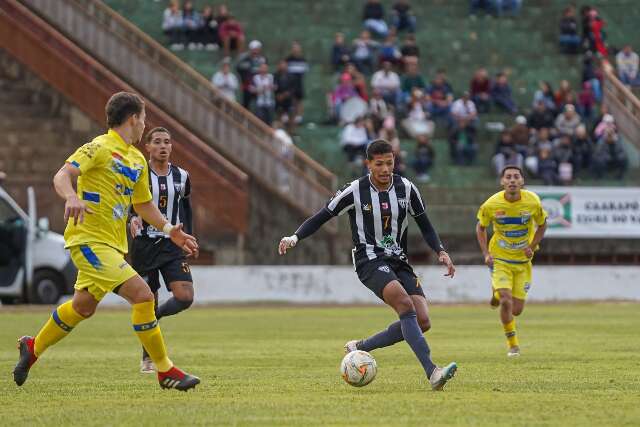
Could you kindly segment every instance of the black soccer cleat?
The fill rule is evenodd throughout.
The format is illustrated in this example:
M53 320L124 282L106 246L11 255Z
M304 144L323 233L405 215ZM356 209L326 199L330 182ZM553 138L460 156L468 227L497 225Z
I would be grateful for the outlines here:
M182 391L186 391L193 388L200 383L200 379L197 377L184 372L174 366L169 371L163 372L158 372L158 378L161 388L166 389L174 389Z
M31 366L36 362L37 358L34 352L34 338L30 336L23 336L18 341L19 359L14 369L13 374L15 383L19 386L23 385L26 382Z

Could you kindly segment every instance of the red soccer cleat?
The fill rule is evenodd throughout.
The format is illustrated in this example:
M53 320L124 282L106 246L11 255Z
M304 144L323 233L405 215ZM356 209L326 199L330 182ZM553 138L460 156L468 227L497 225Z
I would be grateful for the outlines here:
M200 383L200 379L182 371L178 368L174 366L169 371L163 372L158 372L158 378L160 385L163 389L169 389L173 388L182 391L186 391L194 387Z
M15 367L13 372L14 380L18 386L23 385L27 379L30 368L37 360L34 350L34 338L30 336L23 336L18 340L19 360Z

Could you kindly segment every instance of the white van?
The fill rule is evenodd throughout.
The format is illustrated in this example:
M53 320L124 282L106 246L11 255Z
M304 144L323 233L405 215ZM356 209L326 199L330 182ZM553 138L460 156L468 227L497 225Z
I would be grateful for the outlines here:
M29 214L25 213L4 189L0 188L0 300L4 305L19 302L39 304L56 304L62 295L72 294L77 272L71 260L69 252L64 249L64 240L62 235L49 231L48 218L41 218L36 225L35 193L32 187L28 187L28 206Z

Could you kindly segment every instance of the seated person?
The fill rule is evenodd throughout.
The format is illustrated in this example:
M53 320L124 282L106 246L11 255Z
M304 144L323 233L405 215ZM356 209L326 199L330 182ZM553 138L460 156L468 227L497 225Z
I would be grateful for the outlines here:
M391 105L396 106L400 101L401 96L400 83L400 79L397 73L393 71L391 62L386 61L382 63L382 67L380 70L373 74L371 81L371 87L375 90L379 90L385 100L385 101Z
M218 37L218 24L213 13L213 8L210 6L204 6L202 13L202 17L203 27L202 27L200 43L204 44L207 50L216 50L220 44Z
M345 126L341 133L340 144L343 150L346 154L349 162L356 167L354 172L356 172L362 167L366 152L366 148L370 139L365 125L365 121L364 117L358 117L354 123L350 123Z
M344 34L340 32L336 32L334 36L334 43L332 48L331 61L334 71L338 71L342 70L345 65L351 61L350 49L346 46L345 41Z
M552 152L550 148L543 148L538 152L537 159L537 168L536 175L542 180L544 185L556 185L559 183L558 174L558 163L552 155Z
M345 72L340 76L340 83L328 96L328 101L331 119L337 122L340 116L340 109L343 103L353 97L357 97L358 95L353 85L353 81L351 75Z
M546 81L539 81L539 87L534 94L533 100L533 104L534 108L539 101L543 102L547 110L549 110L554 116L556 113L556 108L555 95L553 91L552 87L550 83Z
M374 130L379 131L387 117L393 117L393 109L385 100L382 95L381 91L377 89L373 89L372 96L369 101L368 114L371 118L373 123Z
M475 142L476 129L478 120L477 113L474 103L470 100L470 96L468 92L464 92L462 97L453 103L451 109L451 126L449 132L450 155L453 162L458 165L469 165L474 162L477 151L477 146Z
M560 135L567 135L572 137L574 133L576 128L581 124L580 116L576 113L574 105L569 104L565 105L563 113L558 116L555 121L555 127Z
M575 6L569 5L564 9L560 24L560 28L559 43L561 51L565 53L575 54L579 52L581 42L581 38L578 33L578 23L577 23Z
M419 47L417 46L416 39L414 34L411 33L406 36L404 41L400 49L400 52L402 56L402 61L403 69L408 59L409 58L413 58L418 59L420 55Z
M572 144L573 148L573 167L575 174L576 174L583 170L589 170L591 166L592 153L593 149L593 144L589 136L585 125L582 124L577 127L574 135Z
M388 27L384 17L384 8L380 1L381 0L367 0L363 8L363 22L366 29L373 33L376 37L385 38L388 34Z
M548 110L544 101L545 100L539 100L535 105L533 110L527 119L527 123L530 128L537 130L541 128L549 128L553 127L554 123L554 116L552 112Z
M406 30L410 33L415 33L416 29L416 19L411 10L411 6L407 0L397 0L392 7L392 27L395 29L396 33Z
M568 80L562 80L558 89L555 94L556 111L561 112L566 104L570 104L575 105L576 101L575 93L571 87Z
M601 179L609 172L613 173L614 178L621 180L625 175L628 165L628 157L621 140L618 134L608 129L603 136L598 141L594 150L592 161L593 172L596 179Z
M574 156L572 142L572 137L565 135L563 135L555 141L555 145L552 152L554 160L555 160L558 166L558 179L561 184L566 185L572 184L573 176L573 168Z
M419 135L417 138L416 150L415 151L413 165L416 175L416 181L424 183L430 181L429 171L433 165L435 156L435 152L427 135Z
M192 1L188 0L184 2L183 13L183 19L185 30L185 36L189 50L200 49L205 46L201 43L203 27L204 25L201 15L194 9Z
M491 97L495 105L512 114L517 114L517 107L512 97L512 93L506 73L499 73L496 78L496 79L491 88Z
M442 70L438 70L434 79L428 89L429 99L428 107L430 114L434 117L447 117L450 111L451 105L453 101L453 91L450 84L447 82L445 72Z
M244 52L245 36L243 28L240 22L236 20L233 16L229 15L218 27L218 35L223 47L224 56L230 56L231 51L234 50L237 52Z
M493 157L493 163L496 174L499 177L505 166L510 165L514 165L522 168L524 160L521 154L517 152L516 148L514 145L512 137L509 131L503 131L496 145L495 153Z
M402 55L396 44L396 36L393 34L389 34L379 49L379 63L382 64L386 61L394 65L400 65L402 62Z
M162 31L168 38L171 50L180 50L184 48L184 24L182 10L179 9L179 0L172 0L164 11L163 14Z
M412 93L414 89L418 89L421 91L426 91L426 84L424 79L419 73L418 65L417 61L411 60L406 62L406 72L403 76L401 80L401 88L405 102L407 102L411 97Z
M433 136L435 128L433 121L429 120L429 116L424 106L425 102L425 94L419 89L415 88L412 93L412 96L408 105L408 115L402 122L403 127L409 136L416 139L421 135L425 135L429 138Z
M351 58L357 69L362 73L369 74L373 71L375 52L379 44L379 43L371 39L370 31L364 30L361 33L359 38L354 39L352 43L353 47Z
M491 99L491 83L486 69L480 68L475 72L470 84L470 96L480 113L485 113L489 111Z
M623 49L616 56L616 65L619 79L624 84L630 86L640 86L640 76L638 75L639 65L639 55L633 51L630 45L625 45Z

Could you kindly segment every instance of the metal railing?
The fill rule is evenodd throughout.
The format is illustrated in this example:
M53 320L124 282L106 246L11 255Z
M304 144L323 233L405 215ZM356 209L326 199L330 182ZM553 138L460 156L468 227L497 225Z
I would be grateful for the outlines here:
M603 85L604 103L609 109L611 113L615 118L617 128L625 140L640 149L640 100L634 95L632 91L621 82L616 75L613 67L607 61L603 65Z
M304 212L310 212L322 206L336 184L334 175L295 147L293 159L283 155L283 145L273 134L273 130L237 103L228 100L202 76L130 22L98 0L20 0L25 4L89 52L146 96L162 107L177 120L230 159L262 184Z

